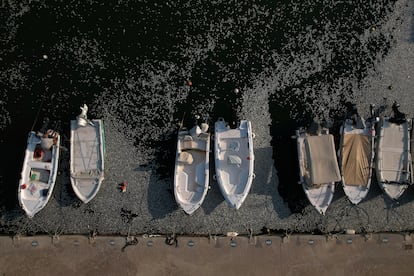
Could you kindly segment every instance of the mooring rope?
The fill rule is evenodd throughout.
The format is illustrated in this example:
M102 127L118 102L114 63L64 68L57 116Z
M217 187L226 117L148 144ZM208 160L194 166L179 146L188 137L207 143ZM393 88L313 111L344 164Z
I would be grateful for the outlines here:
M42 96L42 98L41 102L37 111L37 113L35 117L34 121L31 128L31 131L33 131L34 127L37 122L39 115L43 105L45 97L45 89Z

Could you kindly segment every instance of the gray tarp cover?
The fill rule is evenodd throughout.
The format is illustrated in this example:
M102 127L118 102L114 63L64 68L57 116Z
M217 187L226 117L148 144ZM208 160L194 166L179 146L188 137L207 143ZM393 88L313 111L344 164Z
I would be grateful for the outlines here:
M315 185L339 181L341 179L337 160L335 152L334 140L332 134L316 136L310 136L306 137L305 142L306 155L307 163L307 167L310 179L310 185Z
M369 136L365 135L355 134L346 134L344 138L342 150L342 171L345 183L348 185L367 185L368 183L371 168L369 163L371 155L371 148Z

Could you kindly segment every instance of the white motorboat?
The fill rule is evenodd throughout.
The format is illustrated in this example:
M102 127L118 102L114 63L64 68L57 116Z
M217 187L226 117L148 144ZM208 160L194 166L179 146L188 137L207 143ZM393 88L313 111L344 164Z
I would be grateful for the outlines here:
M226 123L222 117L215 124L215 132L214 137L215 147L214 151L215 155L215 160L216 178L223 196L231 208L239 209L246 198L250 190L254 176L254 163L253 140L253 135L250 121L245 120L241 120L237 128L230 128Z
M88 120L87 115L88 107L85 105L81 108L82 112L76 119L71 121L70 152L70 177L73 189L78 198L85 203L87 203L95 197L99 190L102 182L104 179L104 165L105 145L103 121L98 119Z
M382 117L378 127L378 138L376 150L376 171L378 183L382 189L391 199L396 200L401 196L411 183L411 167L412 165L410 147L410 139L409 126L412 122L408 119L406 119L406 115L398 110L398 104L394 102L392 109L393 111L390 117Z
M202 204L209 188L209 166L210 144L210 135L208 131L208 124L201 124L201 128L197 124L189 130L181 128L178 133L174 179L174 193L176 201L181 208L188 214L190 215L196 211Z
M45 207L51 196L55 185L59 160L60 144L60 134L52 130L48 130L45 134L41 133L36 133L32 131L29 133L23 166L19 183L18 194L19 204L30 219L37 213Z
M341 179L339 168L335 151L334 139L327 128L317 129L314 133L304 128L301 128L296 131L300 179L299 184L301 184L306 195L310 202L316 209L319 213L324 215L331 202L332 201L335 189L335 182L340 181Z

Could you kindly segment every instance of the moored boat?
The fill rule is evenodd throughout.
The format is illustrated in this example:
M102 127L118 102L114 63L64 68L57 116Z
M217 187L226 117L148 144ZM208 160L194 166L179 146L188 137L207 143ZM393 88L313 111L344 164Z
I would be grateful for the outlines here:
M410 120L407 119L405 114L398 110L399 106L396 102L393 103L391 116L385 116L381 118L378 128L378 138L376 150L376 173L378 182L383 191L392 199L395 200L399 199L404 192L408 187L411 181L411 161L409 129Z
M70 152L70 177L73 190L80 200L87 203L95 197L99 190L102 182L104 179L104 159L105 151L104 130L103 121L98 119L88 120L87 115L88 107L85 105L81 108L82 112L76 119L71 121Z
M178 132L177 143L174 179L174 193L176 201L181 208L188 214L190 215L196 211L202 204L209 188L209 166L210 144L210 134L208 131L208 124L202 123L201 127L197 124L189 130L181 127Z
M214 154L215 152L215 164L216 178L221 191L229 206L238 210L245 200L250 190L254 176L254 166L253 135L250 121L246 120L241 120L237 128L230 128L226 123L223 118L219 118L215 125L214 141L215 145Z
M371 117L366 120L359 114L353 104L349 109L340 130L341 140L340 144L339 157L342 185L345 193L350 201L354 204L360 203L367 195L371 186L372 172L374 163L375 139L375 125L378 119L373 116L373 105L371 105Z
M411 145L410 143L411 155L411 184L414 184L414 118L411 118L411 128L410 137Z
M23 166L19 183L18 194L19 204L25 212L28 217L31 218L46 206L52 194L55 185L59 160L60 134L52 130L49 130L43 134L43 133L31 131L28 137Z
M334 139L327 128L320 128L318 124L315 128L299 128L296 132L298 155L300 180L298 184L301 184L307 197L310 202L320 214L324 215L333 198L336 182L341 180L339 168L335 151Z

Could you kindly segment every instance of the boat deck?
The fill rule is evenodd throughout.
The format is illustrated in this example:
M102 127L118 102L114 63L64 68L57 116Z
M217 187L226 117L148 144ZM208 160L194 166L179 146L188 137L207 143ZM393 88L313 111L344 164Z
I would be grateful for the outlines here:
M71 180L76 194L84 201L88 201L93 198L99 189L100 184L103 179L103 157L101 141L101 126L102 122L99 120L92 120L94 126L89 125L82 127L78 127L76 120L71 120L71 158L70 162L71 168Z

